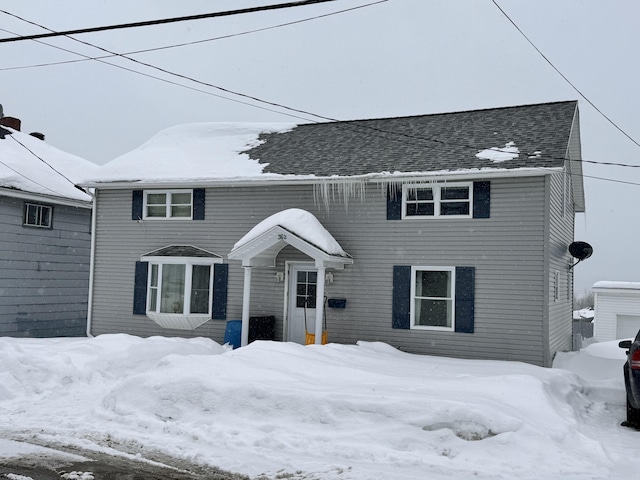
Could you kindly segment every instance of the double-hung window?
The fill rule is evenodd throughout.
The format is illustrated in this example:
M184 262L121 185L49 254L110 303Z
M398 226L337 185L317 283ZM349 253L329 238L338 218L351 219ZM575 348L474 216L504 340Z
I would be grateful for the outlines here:
M24 214L23 225L31 227L48 228L52 228L52 206L30 203L25 203L24 208Z
M413 266L411 270L412 279L411 292L411 309L410 313L411 323L411 328L421 329L454 330L455 306L455 267L417 267Z
M145 190L144 193L143 219L166 218L171 218L192 219L193 190Z
M471 218L473 203L473 183L469 182L462 183L430 184L403 185L403 205L402 218L425 218L454 217Z

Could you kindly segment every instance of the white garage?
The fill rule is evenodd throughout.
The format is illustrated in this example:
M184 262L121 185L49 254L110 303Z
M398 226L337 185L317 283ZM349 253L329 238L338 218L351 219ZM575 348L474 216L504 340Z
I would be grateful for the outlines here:
M595 306L594 338L598 341L608 341L617 339L634 338L640 329L640 282L626 282L602 281L594 284L593 288Z

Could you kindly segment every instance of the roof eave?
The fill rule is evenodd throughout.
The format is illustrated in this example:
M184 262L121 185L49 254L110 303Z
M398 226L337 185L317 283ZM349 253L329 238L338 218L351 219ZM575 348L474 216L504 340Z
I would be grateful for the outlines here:
M10 197L39 202L60 205L77 207L81 208L92 209L92 199L84 200L68 198L30 192L12 188L0 187L0 195Z
M93 182L81 183L80 185L87 188L103 189L144 188L180 188L209 187L243 187L250 186L306 184L310 185L322 183L346 183L355 181L376 183L429 180L437 179L442 180L457 179L462 180L480 178L498 178L542 176L562 171L562 167L525 167L510 169L480 169L455 171L413 172L400 172L392 173L386 172L347 176L329 176L289 175L226 179L201 179L169 181L147 181L141 180L105 182Z

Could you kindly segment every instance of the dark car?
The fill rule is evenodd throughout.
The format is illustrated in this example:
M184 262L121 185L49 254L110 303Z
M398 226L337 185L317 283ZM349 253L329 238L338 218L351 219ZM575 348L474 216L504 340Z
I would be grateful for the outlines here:
M625 381L627 404L627 419L621 425L634 428L640 430L640 330L633 341L629 340L619 341L619 347L627 350L627 360L623 368Z

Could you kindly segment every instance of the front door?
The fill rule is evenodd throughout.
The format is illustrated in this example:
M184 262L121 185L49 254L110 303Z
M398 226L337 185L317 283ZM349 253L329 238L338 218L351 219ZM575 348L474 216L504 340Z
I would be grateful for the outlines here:
M302 344L306 344L306 330L310 333L315 332L317 273L314 264L304 264L298 263L290 265L289 276L288 323L288 340L297 343Z

